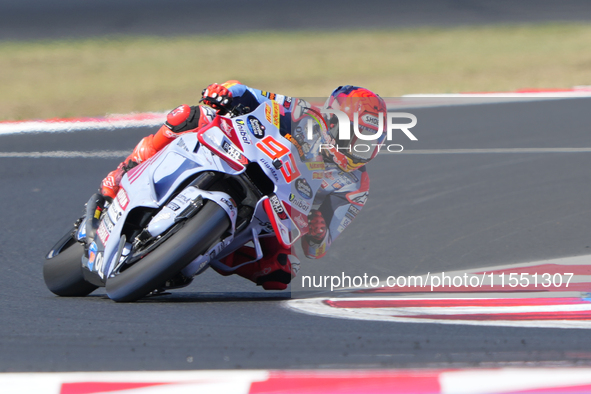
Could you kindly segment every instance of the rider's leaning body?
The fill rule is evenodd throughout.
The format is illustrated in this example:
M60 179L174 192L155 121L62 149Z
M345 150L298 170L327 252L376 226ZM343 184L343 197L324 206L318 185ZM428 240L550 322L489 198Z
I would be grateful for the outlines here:
M325 255L332 243L352 221L365 204L369 190L369 177L364 165L369 159L355 160L339 152L335 147L320 149L320 142L334 141L329 134L317 125L314 129L315 140L307 141L304 127L299 127L298 122L302 123L307 111L311 110L317 115L321 115L305 101L248 87L236 81L229 81L223 84L212 84L203 91L204 102L209 105L199 105L195 106L181 105L169 113L166 121L154 135L149 135L140 141L130 156L104 179L101 186L101 193L106 197L114 198L117 193L122 176L128 170L150 158L182 134L194 132L207 125L219 114L225 114L224 107L241 105L253 110L265 102L274 101L281 106L285 113L281 118L280 132L291 141L303 162L314 163L323 171L323 181L314 199L308 219L308 232L300 239L304 253L309 258L317 259ZM299 262L293 250L281 247L275 237L260 238L264 258L233 270L231 269L257 257L253 247L244 246L228 256L212 263L212 267L222 275L237 274L250 280L268 290L283 290L295 275L299 267ZM352 88L353 94L359 95L357 88L376 102L376 112L382 110L383 100L366 89L348 86L334 91L333 97L344 97Z

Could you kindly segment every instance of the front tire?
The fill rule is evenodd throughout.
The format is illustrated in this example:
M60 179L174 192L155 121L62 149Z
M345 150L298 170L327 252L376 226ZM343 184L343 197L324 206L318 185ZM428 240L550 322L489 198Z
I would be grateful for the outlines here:
M74 241L71 245L63 250L57 255L46 261L43 267L43 274L46 285L50 291L59 296L79 297L88 295L98 287L84 280L82 269L81 259L84 253L84 247L79 243Z
M222 236L232 225L226 212L220 206L213 202L207 201L200 211L186 222L182 228L152 252L125 270L113 277L108 278L106 282L107 295L116 302L131 302L143 297L164 284L179 272L195 258L206 251L214 244L220 241Z

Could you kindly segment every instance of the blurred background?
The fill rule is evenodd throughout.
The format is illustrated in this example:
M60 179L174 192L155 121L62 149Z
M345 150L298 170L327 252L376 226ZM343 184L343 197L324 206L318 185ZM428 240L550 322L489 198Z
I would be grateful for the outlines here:
M368 87L383 96L397 96L405 94L511 90L521 88L568 88L591 83L591 2L583 0L424 0L310 1L284 2L227 0L223 2L196 0L107 0L94 1L0 0L0 120L37 119L167 110L181 103L196 103L203 88L211 83L235 79L252 86L293 96L323 97L340 84L354 84Z

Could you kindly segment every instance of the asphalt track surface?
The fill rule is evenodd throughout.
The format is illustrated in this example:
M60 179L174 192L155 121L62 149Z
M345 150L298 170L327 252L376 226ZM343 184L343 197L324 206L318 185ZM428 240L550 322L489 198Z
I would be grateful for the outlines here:
M337 30L431 26L477 25L503 23L526 23L564 21L591 21L591 3L585 0L413 0L367 0L362 2L351 0L333 0L325 1L305 0L286 2L226 0L222 2L199 0L113 0L91 1L65 0L0 0L0 40L16 40L138 35L172 36L203 33L217 35L232 32L244 32L264 30Z
M265 292L240 277L222 277L210 270L195 279L190 287L166 296L148 298L135 303L117 304L107 299L101 288L87 298L57 298L46 289L42 277L43 256L79 215L84 203L106 173L117 165L118 159L0 158L0 268L0 371L161 370L258 368L270 369L301 368L461 367L478 366L591 365L591 341L586 330L496 327L357 321L300 314L284 306L290 292ZM572 99L556 101L416 109L412 111L420 121L414 130L420 141L404 143L407 149L431 150L433 154L381 155L370 165L371 195L365 209L335 243L325 262L303 261L302 275L318 269L333 273L363 271L380 275L419 273L591 254L591 214L589 180L591 153L437 154L440 149L538 148L589 147L590 99ZM0 136L0 152L127 150L152 129L114 130Z

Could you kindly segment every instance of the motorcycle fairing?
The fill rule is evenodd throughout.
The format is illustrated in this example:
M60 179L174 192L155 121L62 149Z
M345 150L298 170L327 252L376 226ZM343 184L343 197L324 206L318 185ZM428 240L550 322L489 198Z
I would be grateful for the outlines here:
M273 194L263 200L263 207L269 218L275 233L281 246L285 248L290 248L301 235L301 233L298 227L289 214L283 202L279 199L277 195Z
M157 209L162 206L184 181L203 171L215 171L233 174L238 174L222 160L215 156L207 149L200 149L196 134L190 133L181 136L175 141L147 161L132 169L122 178L120 190L102 219L98 229L96 242L98 247L97 255L94 264L89 263L88 257L84 256L82 260L83 267L98 276L103 284L117 264L113 261L117 254L124 224L130 212L139 207ZM206 193L202 198L211 199L227 211L228 216L233 217L230 208L222 200L229 200L229 196L222 193Z
M281 244L287 247L293 244L301 235L302 220L293 221L289 214L293 208L305 216L309 210L291 206L292 187L290 183L301 177L313 186L312 201L321 182L313 178L311 169L303 163L298 155L291 155L291 149L284 150L279 147L291 147L290 141L283 137L274 123L276 108L268 108L270 104L262 104L254 112L230 119L219 117L199 132L184 134L150 159L129 171L122 179L120 191L101 220L96 241L97 249L94 262L90 263L87 256L83 257L82 262L86 276L93 276L93 282L105 282L119 262L114 261L123 249L130 250L133 240L121 241L123 227L130 213L136 208L161 209L148 226L152 235L161 234L174 223L177 214L170 203L163 206L186 180L191 179L201 172L211 171L235 175L241 174L249 162L258 162L263 171L275 183L273 195L262 198L257 204L251 223L239 236L240 241L235 241L233 233L237 209L227 194L219 192L208 192L190 187L180 193L187 201L200 196L221 206L232 220L232 234L208 251L208 258L190 265L193 271L197 263L197 272L207 267L214 256L223 257L250 240L258 241L258 234L269 234L269 228L273 229ZM264 135L258 137L248 125L249 120L255 119ZM283 215L278 207L275 211L268 197L280 203L283 208Z

